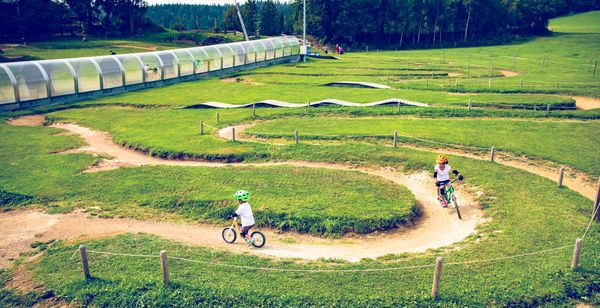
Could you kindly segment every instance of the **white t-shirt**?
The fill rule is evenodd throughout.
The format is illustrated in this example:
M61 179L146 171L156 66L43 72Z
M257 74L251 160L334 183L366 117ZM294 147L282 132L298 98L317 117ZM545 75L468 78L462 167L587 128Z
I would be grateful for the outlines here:
M235 212L237 215L241 217L241 221L242 227L254 225L256 223L255 222L250 204L246 202L242 203L242 205L241 203Z
M452 169L450 165L446 164L443 171L440 169L439 164L436 164L434 168L434 171L437 172L437 181L445 181L450 180L450 178L449 174Z

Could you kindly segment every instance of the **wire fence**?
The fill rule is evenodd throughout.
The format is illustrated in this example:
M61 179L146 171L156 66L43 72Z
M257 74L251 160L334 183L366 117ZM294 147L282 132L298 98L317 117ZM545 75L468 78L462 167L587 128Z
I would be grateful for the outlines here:
M358 273L399 271L412 270L435 269L432 287L432 296L434 299L438 296L443 260L442 256L437 258L435 264L425 264L402 266L379 267L371 268L353 268L349 269L345 268L293 268L277 267L255 266L235 264L205 260L194 259L187 257L173 256L167 257L167 252L163 250L158 255L138 254L91 250L87 251L85 246L81 245L78 250L80 254L84 277L89 280L91 276L88 260L88 253L114 257L143 258L160 258L164 286L168 285L170 281L168 266L169 268L169 259L196 264L200 264L208 266L228 268L238 270L246 270L270 272L305 273L309 274L328 273L340 274L345 273ZM457 261L446 263L445 266L465 266L474 264L491 263L495 263L510 260L519 259L561 251L574 246L567 244L556 247L538 250L517 254L484 259ZM593 215L582 236L575 241L573 256L571 260L571 269L575 271L578 267L582 248L582 243L586 236L594 221ZM597 213L598 207L593 214ZM77 251L73 253L76 255Z
M442 258L438 257L435 264L425 264L387 267L343 269L337 268L296 268L253 266L203 260L180 256L170 256L169 259L190 263L206 265L208 266L229 268L241 270L248 270L272 272L313 273L347 273L380 272L429 269L433 268L435 269L432 293L432 297L436 298L441 277ZM116 257L151 258L160 258L163 275L163 281L166 286L169 282L168 265L166 251L162 251L159 255L139 254L105 251L91 250L87 251L84 246L80 246L79 250L83 269L85 277L89 279L90 275L87 253ZM457 261L446 263L445 266L463 266L475 264L501 262L507 260L524 258L561 251L574 246L567 244L560 246L532 251L524 253L496 257L484 259ZM581 242L585 239L594 223L596 215L598 214L599 206L595 206L590 221L586 226L580 238L576 240L570 266L574 270L578 267L582 246ZM438 141L408 136L400 136L395 133L395 138L402 137L409 139L443 146L473 150L490 150L486 147L472 146L440 142ZM522 158L510 153L498 153L514 159ZM525 161L546 168L547 166L535 162ZM334 135L332 136L349 137L346 135ZM390 137L383 135L378 135L375 137Z

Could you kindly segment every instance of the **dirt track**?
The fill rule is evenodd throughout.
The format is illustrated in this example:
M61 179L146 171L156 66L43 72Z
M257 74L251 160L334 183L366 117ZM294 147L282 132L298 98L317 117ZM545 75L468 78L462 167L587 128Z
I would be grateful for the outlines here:
M536 163L519 160L509 157L504 157L498 152L494 161L500 164L516 168L556 181L558 180L558 170L554 170L550 168ZM573 190L578 192L591 200L595 200L596 192L595 188L591 187L582 181L565 176L563 179L563 185ZM489 156L483 156L452 149L445 148L440 150L448 154L482 160L489 160ZM247 140L256 141L259 139L253 139L243 134L243 131L249 127L255 125L255 123L251 124L243 124L235 126L236 140ZM231 139L232 127L227 127L218 131L218 135L222 138L227 139ZM431 148L422 147L411 145L403 145L403 146L425 151L432 152ZM584 178L587 176L579 173L577 178Z
M220 228L201 224L189 225L121 219L102 219L90 217L80 212L67 214L51 215L38 212L17 211L0 215L0 249L1 253L0 265L5 265L20 252L27 250L30 243L36 240L87 238L100 237L129 232L144 232L191 244L210 247L225 248L235 251L250 251L257 254L307 259L334 258L356 261L365 258L372 258L392 253L418 252L450 245L459 242L476 231L476 226L483 221L483 214L472 197L463 190L459 189L462 206L463 220L458 220L454 210L441 208L432 191L434 187L432 178L426 173L407 175L387 169L359 168L338 164L293 161L280 163L235 164L235 166L262 166L287 165L303 167L358 171L382 178L407 187L414 193L423 215L415 227L386 233L377 233L366 236L346 237L336 240L292 233L278 234L266 229L268 244L265 248L257 250L247 248L242 244L228 245L223 242L220 236ZM147 156L138 152L120 147L112 142L108 134L92 130L73 124L58 124L52 126L80 135L88 145L77 151L98 154L110 157L102 166L102 170L116 168L121 166L166 165L220 167L232 164L193 161L181 161L165 160ZM30 117L19 121L21 125L40 123L39 118ZM89 171L101 171L98 167L92 167Z

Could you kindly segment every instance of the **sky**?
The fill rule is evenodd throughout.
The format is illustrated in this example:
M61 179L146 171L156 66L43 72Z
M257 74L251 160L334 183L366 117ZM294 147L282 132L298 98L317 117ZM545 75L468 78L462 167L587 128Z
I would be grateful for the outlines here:
M235 0L146 0L147 3L151 5L156 4L178 3L193 4L233 4ZM238 0L238 4L239 2L241 4L246 2L246 0ZM291 2L291 0L280 0L280 2Z

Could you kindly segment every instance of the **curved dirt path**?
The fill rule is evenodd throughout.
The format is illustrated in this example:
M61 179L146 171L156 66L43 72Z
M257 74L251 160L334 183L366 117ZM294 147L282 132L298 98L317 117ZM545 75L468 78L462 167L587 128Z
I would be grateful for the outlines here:
M575 96L571 97L576 101L576 107L577 109L586 110L599 109L600 107L600 99L598 98L582 96Z
M509 157L503 157L501 153L496 153L494 161L500 164L520 169L558 182L559 170L552 170L551 168L537 164L519 160ZM578 178L574 179L565 175L563 178L563 185L577 192L591 200L595 200L597 193L596 189L577 179L582 177L584 178L588 176L582 173L578 173ZM255 141L261 141L261 139L248 136L243 134L244 130L257 124L257 122L249 123L222 128L218 132L219 137L231 140L232 134L232 128L235 126L236 140ZM490 160L489 156L484 156L465 152L454 149L442 148L438 150L452 155L481 160ZM402 146L429 152L437 150L435 149L412 145L404 144Z
M462 221L458 219L454 210L441 208L434 193L434 183L429 174L423 172L411 175L401 174L391 169L377 168L355 168L348 165L297 161L270 163L234 164L197 161L186 161L166 160L148 156L136 151L118 146L112 140L109 134L93 130L74 124L54 123L52 127L60 128L81 136L88 145L68 152L85 152L109 157L102 160L100 164L90 167L89 172L107 170L125 166L161 165L219 167L228 166L270 166L287 165L301 167L320 168L362 172L373 176L377 176L409 188L414 195L423 215L414 227L387 232L378 232L363 236L344 237L340 239L330 239L292 233L278 234L270 230L264 230L267 236L268 245L261 249L248 249L245 244L229 245L224 243L220 236L221 227L199 224L192 225L142 221L130 219L103 219L90 217L80 212L66 214L50 215L38 212L24 211L11 212L0 215L0 263L7 262L17 254L28 249L28 244L35 240L86 238L100 237L129 232L144 232L194 245L223 248L235 251L250 251L255 254L304 259L335 258L351 261L357 261L363 258L374 258L393 253L421 252L450 245L461 241L475 232L478 224L484 221L483 214L474 200L468 193L460 189ZM31 117L16 123L28 123L32 125L39 123L39 118Z

